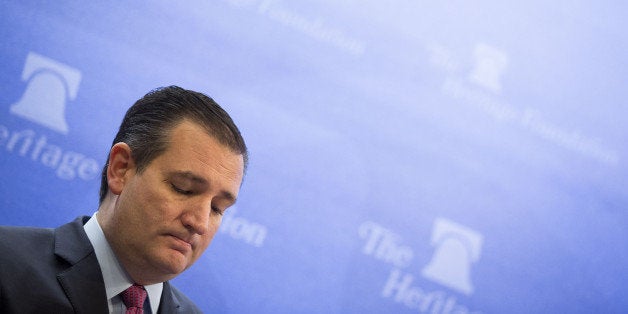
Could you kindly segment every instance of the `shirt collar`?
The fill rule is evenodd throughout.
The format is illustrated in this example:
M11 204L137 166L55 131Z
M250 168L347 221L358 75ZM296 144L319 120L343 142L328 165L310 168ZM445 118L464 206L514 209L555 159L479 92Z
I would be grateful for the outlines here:
M131 286L133 282L126 272L122 267L106 239L101 227L96 218L97 211L88 221L83 227L94 249L103 276L107 298L109 301ZM156 313L159 306L164 283L158 283L156 284L143 286L147 292L152 311Z

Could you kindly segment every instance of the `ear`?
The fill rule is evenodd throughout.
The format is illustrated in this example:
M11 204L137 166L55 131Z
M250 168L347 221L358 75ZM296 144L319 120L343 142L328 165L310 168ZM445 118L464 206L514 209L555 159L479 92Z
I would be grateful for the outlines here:
M120 195L128 179L135 171L135 164L131 154L131 150L128 144L122 142L117 143L111 148L109 158L107 173L108 185L111 192L115 195Z

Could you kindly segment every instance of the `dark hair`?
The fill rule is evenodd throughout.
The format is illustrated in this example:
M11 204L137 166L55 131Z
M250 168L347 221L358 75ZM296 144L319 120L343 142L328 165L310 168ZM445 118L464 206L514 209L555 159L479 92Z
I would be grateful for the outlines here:
M248 163L248 152L243 139L237 127L228 114L211 98L201 93L189 90L176 86L169 86L153 90L137 101L127 112L113 141L112 146L119 142L123 142L129 145L138 173L142 172L152 161L167 149L169 133L177 124L186 119L196 123L206 129L207 133L234 152L243 155L245 170ZM100 203L102 203L108 191L107 171L108 167L108 155L103 169L100 192Z

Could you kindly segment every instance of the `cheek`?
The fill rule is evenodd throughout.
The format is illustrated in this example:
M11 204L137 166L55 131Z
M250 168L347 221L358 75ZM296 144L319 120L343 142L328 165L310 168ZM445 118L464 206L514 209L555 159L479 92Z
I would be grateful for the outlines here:
M138 209L143 213L144 218L163 223L164 222L173 220L171 216L175 215L176 208L175 203L172 199L169 198L170 193L166 190L153 187L144 188L138 197L141 203L141 208Z

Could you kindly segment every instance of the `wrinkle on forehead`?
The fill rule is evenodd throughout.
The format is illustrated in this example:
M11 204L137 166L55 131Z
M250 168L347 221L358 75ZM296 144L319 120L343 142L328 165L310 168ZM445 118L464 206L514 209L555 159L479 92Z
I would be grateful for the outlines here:
M234 191L228 194L236 193L242 180L243 174L243 155L234 152L228 147L220 142L213 136L207 133L203 127L191 121L184 120L173 129L168 139L169 145L164 157L169 158L169 163L181 171L187 171L195 176L207 181L211 184L216 184L212 181L220 181L237 185Z
M233 152L227 147L221 144L212 137L210 137L220 145L221 149L214 150L209 152L207 151L201 150L199 145L193 145L192 150L199 162L219 173L221 173L226 177L236 179L242 171L237 171L242 168L242 156Z

